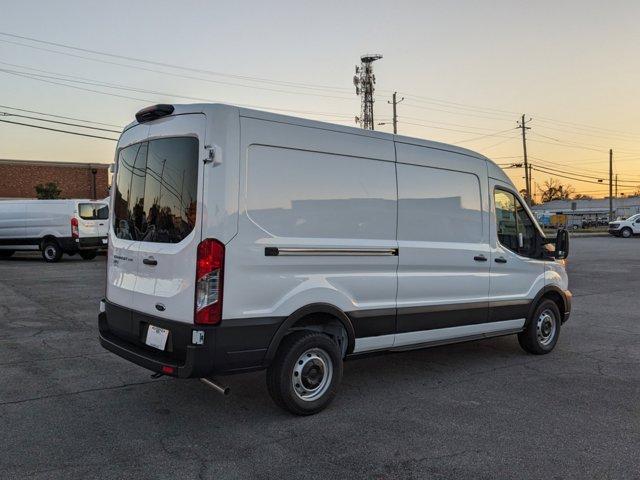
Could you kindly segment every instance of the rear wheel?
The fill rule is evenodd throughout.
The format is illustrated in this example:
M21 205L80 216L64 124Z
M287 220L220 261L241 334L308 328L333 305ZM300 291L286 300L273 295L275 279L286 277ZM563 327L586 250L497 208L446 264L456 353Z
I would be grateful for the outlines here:
M80 251L79 253L80 257L84 260L90 260L94 259L97 255L97 251L95 250L88 250L84 251Z
M631 229L627 227L626 227L621 230L621 236L624 238L629 238L631 237L633 233Z
M317 413L326 407L335 396L342 377L343 365L340 349L335 341L325 334L309 331L299 331L291 334L284 338L273 362L267 371L267 385L269 393L276 404L292 413L299 415L309 415Z
M561 324L561 318L559 309L555 302L549 299L544 299L535 310L524 331L518 334L518 339L521 347L526 351L533 354L541 355L551 352L557 343L560 332Z
M54 240L45 240L42 245L42 255L45 261L51 263L58 262L62 256L62 250L59 244Z
M15 252L14 250L0 250L0 258L8 258L12 256Z

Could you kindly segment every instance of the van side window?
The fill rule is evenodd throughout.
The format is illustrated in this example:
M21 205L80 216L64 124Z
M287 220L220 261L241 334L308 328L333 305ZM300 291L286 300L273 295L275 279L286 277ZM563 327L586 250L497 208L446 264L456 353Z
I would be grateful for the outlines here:
M397 171L399 204L398 209L398 240L423 241L473 243L481 242L483 230L480 185L478 177L470 173L414 165L398 164Z
M536 228L533 222L527 213L523 205L515 195L505 190L496 189L494 193L494 198L497 227L497 233L499 242L505 247L523 256L532 256L535 251L535 246Z

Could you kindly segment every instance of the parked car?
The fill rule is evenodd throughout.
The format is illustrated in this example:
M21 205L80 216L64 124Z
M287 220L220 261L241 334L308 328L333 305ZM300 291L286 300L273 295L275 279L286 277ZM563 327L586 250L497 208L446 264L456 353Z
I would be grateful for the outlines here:
M106 246L109 221L109 208L107 203L96 201L72 199L63 200L10 200L0 201L0 258L7 258L13 255L15 251L40 250L45 261L50 262L58 262L63 254L73 255L77 253L85 260L95 259L98 249Z
M560 229L555 241L547 240L513 183L492 161L472 151L445 144L222 105L157 105L140 111L119 138L112 196L112 219L109 231L106 298L99 303L99 340L106 349L159 375L202 378L208 386L227 392L213 376L266 369L267 389L278 405L298 415L312 414L324 408L336 393L343 374L343 360L363 353L410 349L516 333L525 351L541 355L552 351L572 307L563 260L568 255L568 232Z
M609 233L612 235L625 238L629 238L636 234L640 234L640 214L636 214L624 220L618 220L609 223Z

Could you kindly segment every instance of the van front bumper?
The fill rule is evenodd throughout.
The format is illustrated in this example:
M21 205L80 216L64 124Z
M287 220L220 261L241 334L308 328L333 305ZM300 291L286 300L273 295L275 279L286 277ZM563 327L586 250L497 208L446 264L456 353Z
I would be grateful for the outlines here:
M251 319L223 320L219 326L205 326L169 320L135 311L112 303L104 299L100 303L100 309L98 317L99 333L99 341L104 348L129 361L155 372L181 378L199 378L217 374L224 374L255 370L264 368L264 359L269 343L283 319ZM146 334L150 324L170 331L164 352L145 344ZM194 332L204 332L204 339L201 345L193 344Z

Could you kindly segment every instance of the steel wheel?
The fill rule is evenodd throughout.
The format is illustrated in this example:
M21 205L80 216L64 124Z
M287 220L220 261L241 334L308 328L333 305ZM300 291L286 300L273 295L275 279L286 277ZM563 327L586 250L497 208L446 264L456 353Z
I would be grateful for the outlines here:
M557 328L557 320L554 313L551 309L544 309L537 318L536 332L538 341L541 345L546 347L553 342Z
M333 363L329 355L323 350L319 348L311 348L303 353L295 363L291 378L294 392L301 400L310 402L322 397L330 386L333 374Z
M51 261L55 259L57 253L56 249L53 245L49 245L45 248L44 253L44 255L46 259Z

